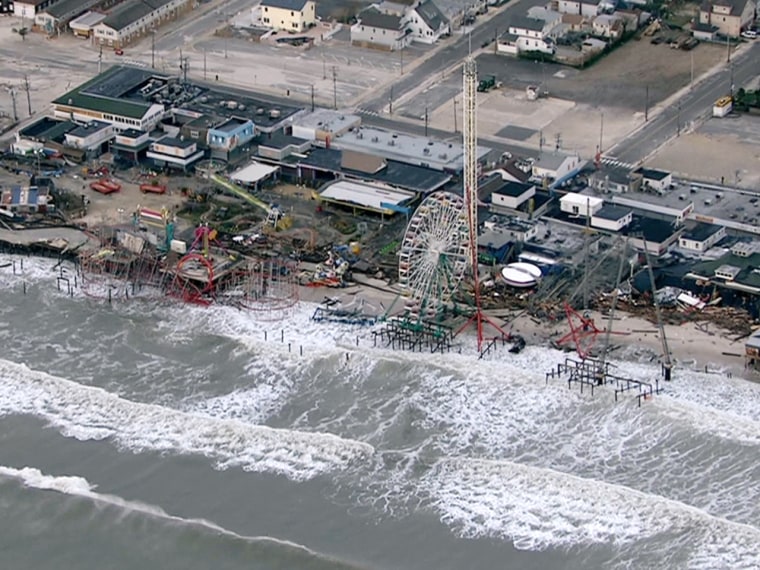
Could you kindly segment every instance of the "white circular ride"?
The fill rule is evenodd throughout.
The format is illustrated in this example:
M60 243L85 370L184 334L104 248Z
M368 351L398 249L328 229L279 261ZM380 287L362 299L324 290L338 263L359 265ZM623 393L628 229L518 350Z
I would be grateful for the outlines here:
M467 215L462 197L448 192L435 192L424 199L409 221L402 243L399 256L399 279L403 294L409 298L408 310L419 318L432 318L452 297L469 266L469 237Z

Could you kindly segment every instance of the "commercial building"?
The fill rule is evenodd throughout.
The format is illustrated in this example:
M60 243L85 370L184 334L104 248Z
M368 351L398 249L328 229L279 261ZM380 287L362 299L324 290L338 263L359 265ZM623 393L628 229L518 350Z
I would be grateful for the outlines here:
M65 145L75 149L83 150L88 158L92 157L96 157L108 150L109 143L114 137L114 131L113 126L109 123L97 121L93 121L79 126L65 133Z
M50 196L46 188L40 188L36 186L27 187L19 186L13 186L0 191L0 209L6 212L22 214L45 212L51 204Z
M319 109L298 117L292 121L292 136L303 139L323 142L328 144L337 137L344 134L352 129L360 127L361 123L361 117L348 112L326 109Z
M207 130L207 144L210 151L210 158L228 161L240 149L254 138L254 125L252 121L248 119L244 119L233 116L220 124Z
M82 15L89 10L100 9L107 9L116 3L119 0L61 0L54 3L38 14L35 18L35 24L49 35L58 34L64 32L72 20Z
M165 105L154 102L154 96L169 85L169 77L148 70L119 66L115 66L58 98L52 102L54 117L84 123L88 123L94 120L111 123L116 130L132 128L150 132L165 114Z
M673 182L671 173L655 169L639 168L634 172L642 177L642 183L644 188L652 190L656 192L663 193L669 189Z
M614 193L621 194L636 191L640 189L642 182L642 176L626 168L617 166L612 166L602 163L599 168L589 175L588 179L588 183L590 187L602 193Z
M155 166L162 168L172 168L184 171L189 171L195 163L203 157L203 151L198 150L196 142L169 137L165 137L149 145L151 149L147 152L146 156L152 160Z
M316 24L316 4L314 0L262 0L260 6L261 22L263 26L276 30L281 30L291 32L303 32Z
M391 216L399 212L407 214L411 213L411 204L417 199L417 194L379 184L364 182L344 180L329 183L319 190L316 196L319 200L350 208L354 210L362 210L380 214L384 216Z
M560 198L560 211L571 216L587 217L596 215L602 209L604 202L601 198L577 193L568 193Z
M115 159L123 161L132 164L136 164L144 157L151 141L149 133L135 129L126 129L116 134L113 142L111 146L111 150L114 155Z
M444 142L433 139L398 133L377 128L362 127L348 132L334 139L331 143L331 147L343 150L352 150L383 157L388 159L451 173L462 173L464 166L464 150L463 145L457 142ZM483 165L487 164L492 149L478 146L477 151L478 161Z
M591 220L591 226L597 228L606 230L615 233L621 231L632 222L634 212L630 209L610 204L606 204L593 214Z
M567 154L557 151L550 152L542 152L537 158L533 164L532 169L532 173L534 177L541 179L551 184L557 184L568 179L578 173L585 163L577 154Z
M133 43L165 23L192 9L194 5L194 0L126 0L114 8L105 19L93 28L94 43L99 46L105 46L117 49L123 48Z
M719 225L699 222L686 229L679 239L679 248L696 253L704 253L727 236L725 227Z
M745 342L745 366L756 370L760 370L760 331L755 331Z
M756 8L755 3L750 0L706 0L699 9L699 24L716 27L719 34L730 37L738 38L744 30L750 27L754 20Z
M535 185L517 182L507 181L491 192L491 205L497 212L499 208L506 208L512 210L516 210L524 203L535 196L536 192Z
M31 26L36 15L56 3L56 0L14 0L12 7L12 9L14 16L28 19L28 24Z
M719 288L755 296L760 295L760 271L756 268L760 267L760 255L752 247L748 250L732 248L730 252L716 260L710 260L699 263L692 267L686 278L693 280L702 285L715 286Z

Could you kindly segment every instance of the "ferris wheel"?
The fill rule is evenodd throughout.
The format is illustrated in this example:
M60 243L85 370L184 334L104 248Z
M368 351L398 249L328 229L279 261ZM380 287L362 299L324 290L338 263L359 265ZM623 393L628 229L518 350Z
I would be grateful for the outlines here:
M435 192L424 199L409 221L402 243L399 258L399 279L403 294L409 298L408 306L411 312L419 317L433 317L443 305L450 300L469 266L469 236L467 216L462 197L448 192Z

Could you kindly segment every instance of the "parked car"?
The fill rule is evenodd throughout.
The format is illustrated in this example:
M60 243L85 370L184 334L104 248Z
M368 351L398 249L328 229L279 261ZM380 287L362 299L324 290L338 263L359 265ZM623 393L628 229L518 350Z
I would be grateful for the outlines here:
M748 39L756 39L757 37L757 32L753 30L746 30L741 33L741 37Z
M118 48L119 49L115 49L114 52L116 55L121 56L125 53L124 52L122 49Z

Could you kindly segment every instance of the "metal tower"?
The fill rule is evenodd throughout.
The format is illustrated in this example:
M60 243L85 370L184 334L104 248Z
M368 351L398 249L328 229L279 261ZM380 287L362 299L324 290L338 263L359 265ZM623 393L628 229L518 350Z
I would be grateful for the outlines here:
M488 324L496 330L499 338L508 339L512 336L505 332L483 313L481 302L478 262L478 171L477 142L477 63L469 56L465 61L463 69L463 115L464 172L463 181L464 185L463 192L468 225L468 252L472 277L475 311L465 324L457 331L457 335L471 325L476 326L478 350L482 355L482 349L484 338L484 325Z

